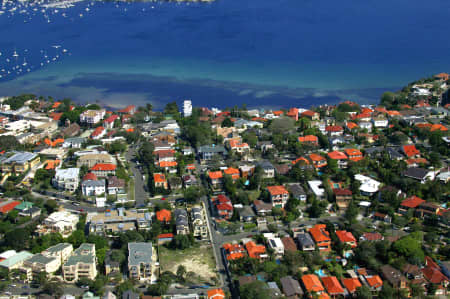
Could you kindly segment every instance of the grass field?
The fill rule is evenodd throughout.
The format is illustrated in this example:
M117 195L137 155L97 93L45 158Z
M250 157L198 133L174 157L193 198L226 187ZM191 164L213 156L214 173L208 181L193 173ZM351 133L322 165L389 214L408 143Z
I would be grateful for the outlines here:
M169 249L164 246L159 246L159 256L161 272L169 271L175 274L177 271L179 265L183 265L185 267L188 274L186 279L188 283L196 284L207 283L214 285L217 278L216 267L215 261L211 246L203 245L205 246L196 246L183 250L173 250Z

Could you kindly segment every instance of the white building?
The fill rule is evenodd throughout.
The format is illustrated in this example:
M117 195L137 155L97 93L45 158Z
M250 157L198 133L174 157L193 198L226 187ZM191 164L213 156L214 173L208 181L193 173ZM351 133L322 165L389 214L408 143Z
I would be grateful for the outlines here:
M74 251L72 255L68 258L67 262L62 266L64 280L67 282L75 282L81 278L86 278L92 280L94 280L97 275L96 262L97 262L95 248L95 244L82 243L79 248Z
M107 193L106 192L106 184L104 179L100 179L102 180L87 180L83 181L81 185L82 187L82 194L86 196L96 196Z
M188 117L192 115L192 102L189 100L185 100L183 104L183 111L184 117Z
M308 181L308 185L317 198L323 198L325 194L325 191L322 187L321 189L322 181L318 180L314 180L312 181Z
M277 256L281 256L284 255L284 247L283 243L280 238L276 237L272 238L269 238L268 241L269 248L273 249L275 253Z
M39 225L37 231L39 235L43 235L49 233L61 233L65 237L69 236L76 228L76 226L79 220L79 216L71 213L67 211L58 211L49 215L42 223L42 225Z
M80 115L80 122L83 123L91 124L95 124L99 122L104 118L106 111L103 109L99 110L88 110L84 112Z
M355 180L358 180L361 184L359 189L362 194L365 195L372 195L379 191L379 186L380 188L381 183L369 177L359 174L358 174L354 176Z
M379 128L387 128L389 123L388 119L382 118L375 118L371 120L373 121L372 122L374 126L374 127Z
M73 168L63 169L57 168L56 171L55 176L53 179L53 184L56 188L71 192L75 192L78 187L79 183L79 175L80 169L78 168Z
M372 128L373 124L370 122L359 122L358 124L361 129L366 129L370 131Z

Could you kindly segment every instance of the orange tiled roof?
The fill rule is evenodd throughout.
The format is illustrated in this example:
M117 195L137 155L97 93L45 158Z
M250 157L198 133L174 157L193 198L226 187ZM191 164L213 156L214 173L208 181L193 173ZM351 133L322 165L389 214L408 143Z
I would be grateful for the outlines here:
M53 120L58 121L59 121L63 114L63 113L52 112L51 114L50 112L50 116Z
M216 289L213 289L208 291L207 294L207 299L218 299L225 298L225 294L223 290L220 288Z
M53 106L52 104L52 109L56 109L58 107L63 103L61 102L54 102Z
M266 251L266 249L264 245L257 245L252 241L250 241L245 244L245 246L247 251L250 258L260 258L260 255L265 253Z
M305 135L307 136L302 136L298 137L299 142L308 142L317 143L318 141L318 137L313 135Z
M156 217L158 221L163 222L169 222L171 219L171 213L170 211L166 209L162 209L162 210L156 212Z
M246 143L241 143L239 140L233 139L229 141L230 147L233 148L239 148L248 147L250 146Z
M301 161L305 162L306 165L309 165L310 163L307 159L303 157L300 157L295 160L291 162L293 163L291 164L296 164Z
M284 112L280 110L278 111L273 111L272 113L277 116L280 116L284 114Z
M309 158L313 161L321 161L326 160L323 156L313 153L309 155Z
M381 279L379 275L375 275L371 276L366 276L365 278L370 287L377 288L381 287L383 285L383 281Z
M337 236L342 243L353 242L357 243L356 242L356 239L351 232L349 232L344 230L340 230L335 232Z
M166 182L166 179L164 174L159 173L155 173L153 176L155 184L156 183L161 183Z
M230 175L237 175L235 174L239 175L240 174L239 169L234 168L230 167L224 170L224 172L225 174Z
M313 238L316 242L327 242L331 241L330 236L329 238L329 233L326 229L326 225L324 224L316 224L315 226L309 229L309 232Z
M414 158L410 159L407 159L406 162L408 165L415 164L428 164L428 161L424 158Z
M409 157L417 155L420 155L420 151L415 147L416 146L412 144L410 145L405 145L402 147L405 154Z
M433 124L431 127L430 131L433 131L431 132L439 130L440 131L448 131L448 130L444 125L440 124Z
M163 168L166 167L176 167L178 165L176 161L162 161L159 163L159 167Z
M346 124L347 128L351 130L359 127L358 126L356 123L352 122L347 122Z
M325 130L328 132L339 132L343 131L343 128L340 126L337 125L333 126L326 126Z
M318 112L310 111L312 110L308 110L303 112L302 111L301 116L307 116L312 117Z
M332 152L331 152L327 154L329 158L330 158L334 160L341 160L348 159L347 155L345 153L338 151L334 151Z
M361 109L361 113L373 113L374 111L372 109L365 107Z
M222 172L220 171L210 171L209 174L209 178L212 179L219 179L223 177Z
M278 186L268 186L267 188L270 194L272 195L276 195L289 194L289 193L285 188L285 187L280 185Z
M406 207L411 208L415 208L424 202L426 201L414 195L410 197L409 197L402 201L400 205Z
M91 135L92 136L94 137L100 135L105 129L104 127L100 126L98 127L97 127Z
M342 283L345 287L350 293L354 293L356 290L358 288L362 286L361 283L358 278L344 278L340 281L342 281Z
M91 170L96 171L112 171L116 169L116 165L115 164L107 163L96 163L91 169Z
M326 277L323 277L321 278L322 282L326 289L329 294L334 295L343 294L344 292L344 290L338 280L335 276L330 276Z
M108 118L104 120L104 123L114 123L115 120L118 119L119 116L117 115L112 115L108 117Z
M94 173L91 172L87 173L87 174L83 176L82 181L91 180L95 180L93 181L97 180L97 177Z
M189 164L185 167L189 170L195 170L195 164Z
M324 288L317 275L311 274L306 274L308 275L303 275L301 279L308 293L309 292L320 292L324 291Z
M59 160L49 160L45 161L47 162L45 169L48 170L55 169L58 165L59 167L59 165L61 161Z

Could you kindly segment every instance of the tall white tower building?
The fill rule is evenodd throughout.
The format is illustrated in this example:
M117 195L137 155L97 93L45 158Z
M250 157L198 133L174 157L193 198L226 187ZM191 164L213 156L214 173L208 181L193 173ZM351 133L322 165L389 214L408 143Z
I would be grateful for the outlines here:
M192 115L192 104L191 100L185 100L183 104L183 111L184 117L188 117Z

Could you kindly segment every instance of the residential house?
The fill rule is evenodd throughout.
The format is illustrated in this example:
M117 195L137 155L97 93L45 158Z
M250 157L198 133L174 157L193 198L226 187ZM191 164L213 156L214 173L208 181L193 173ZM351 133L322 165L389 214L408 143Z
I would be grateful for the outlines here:
M81 130L80 126L76 123L71 123L73 124L68 123L70 124L65 128L62 131L63 136L69 137L73 137L78 135L79 134Z
M119 116L117 115L112 115L110 116L103 121L103 126L107 129L111 129L109 130L113 129L115 121L115 120L119 118Z
M98 140L102 138L106 135L106 129L104 127L100 126L96 128L95 129L90 136L91 139Z
M227 155L227 151L224 147L220 145L216 146L208 146L204 145L206 146L201 146L198 150L198 155L199 153L201 159L204 161L212 160L214 157L218 156L219 158L223 158Z
M81 148L84 142L85 144L86 140L85 138L77 137L72 137L74 138L69 138L65 139L63 144L62 145L63 148Z
M240 178L240 173L239 169L231 167L228 167L228 168L224 170L224 174L227 175L228 175L234 180L236 180Z
M322 181L318 180L314 180L312 181L308 181L308 185L310 189L318 199L320 199L324 198L325 194L325 190L322 186Z
M319 140L317 136L311 135L304 135L306 136L302 136L298 137L298 139L301 144L313 146L319 146Z
M270 200L272 204L273 207L281 208L283 209L287 202L289 198L289 193L285 188L284 186L268 186L267 189L270 195Z
M342 152L338 151L332 151L334 152L330 152L327 154L330 159L338 161L337 162L338 168L342 169L347 167L348 163L348 158L346 154Z
M220 188L222 184L223 176L222 171L209 171L208 175L209 177L209 179L214 188Z
M383 278L387 280L395 289L405 289L409 286L407 285L408 281L407 280L400 271L396 269L389 265L384 265L380 267L380 270Z
M212 289L207 291L207 299L225 299L225 295L224 291L220 288L216 288L218 289Z
M336 298L338 296L344 296L345 294L344 288L343 288L338 280L335 276L328 276L326 277L321 277L322 282L327 292L332 298Z
M359 127L362 129L366 129L367 131L371 131L373 126L372 122L366 121L362 121L358 123Z
M147 280L151 282L156 281L155 273L154 273L157 267L157 259L156 252L153 247L151 242L146 243L142 242L129 242L128 245L128 270L129 278L141 281Z
M250 241L245 244L245 245L248 255L250 258L261 259L268 258L268 254L266 253L266 249L264 245L258 245L253 242L254 241Z
M429 202L423 202L416 208L415 212L415 216L423 219L424 218L428 217L437 216L442 207L435 203Z
M310 234L306 232L302 233L297 234L296 239L299 250L306 251L314 251L315 249L315 244Z
M77 163L77 167L87 166L88 168L92 168L94 165L99 164L116 164L116 161L114 157L109 154L105 153L92 153L88 152L90 153L83 154L78 158ZM77 154L79 153L78 151Z
M272 164L271 162L267 161L263 161L258 164L262 169L263 171L263 178L271 178L275 177L275 168Z
M421 204L425 202L426 201L414 195L412 196L407 198L401 202L399 208L398 212L401 214L405 215L410 209L415 209Z
M176 229L176 234L179 235L185 235L189 234L190 230L189 229L188 218L187 211L184 209L176 209L174 210L174 214Z
M349 160L355 162L357 162L363 159L363 155L361 151L357 149L351 148L349 148L344 150L346 155L347 155Z
M187 174L182 176L183 183L185 188L188 188L192 186L197 186L199 184L197 179L194 175L190 174Z
M289 192L293 195L292 196L298 200L302 201L306 201L307 197L307 195L302 186L298 183L293 183L288 185Z
M96 263L97 261L95 253L95 244L82 243L72 254L64 264L62 268L63 272L63 277L66 282L75 282L82 278L94 280L97 275Z
M155 187L155 188L159 188L168 189L168 184L165 175L161 173L154 173L153 175L153 179Z
M315 226L309 229L309 233L310 233L320 251L327 252L331 250L331 240L329 234L329 233L326 229L326 225L324 224L316 224Z
M40 226L39 224L36 232L40 235L51 233L60 233L63 237L67 237L74 231L79 220L79 216L71 213L67 211L58 211L50 214L48 217L44 219Z
M362 195L371 196L378 192L380 187L381 183L369 177L359 174L358 174L354 176L355 180L359 181L361 185L360 185L359 189Z
M402 268L402 272L406 277L407 279L416 280L423 279L423 274L420 268L416 265L414 265L407 263Z
M383 282L379 275L366 275L368 276L364 276L364 278L367 284L371 291L375 292L376 291L380 291L382 287L383 283Z
M168 224L171 220L172 214L170 210L164 209L162 209L156 212L156 219L160 222Z
M227 196L223 194L220 194L215 197L212 197L211 200L214 206L216 212L219 218L225 219L229 219L232 217L233 213L233 206L231 201Z
M357 247L357 243L356 239L351 232L350 232L343 230L338 230L335 232L339 240L342 244L346 244L353 248Z
M267 151L275 149L274 148L274 144L269 141L259 141L257 144L262 153L266 153Z
M283 292L286 297L294 299L297 298L302 298L304 294L303 290L300 285L298 281L296 280L291 276L285 276L280 279L281 287L282 285Z
M311 274L306 274L308 275L303 275L301 279L303 285L306 292L310 294L314 293L318 295L322 294L325 290L317 275Z
M372 118L372 122L375 128L387 128L389 124L389 120L384 117L378 116L380 117L376 117Z
M327 166L327 161L323 156L316 154L312 153L314 154L310 154L309 157L313 164L315 168L321 168Z
M380 241L384 240L384 238L380 233L376 232L365 232L367 233L363 233L363 234L360 238L361 241Z
M357 289L362 286L361 282L360 281L357 277L352 277L354 278L342 278L341 281L344 286L348 292L349 294L353 295L355 294Z
M320 114L316 112L309 110L307 110L303 112L300 115L300 117L303 117L308 118L314 121L316 121L320 119Z
M99 177L106 177L110 175L115 175L117 166L114 164L100 163L96 163L90 170L90 171Z
M274 238L268 238L267 241L268 246L273 250L276 255L280 257L284 255L284 251L285 251L283 243L280 238L276 237L272 237Z
M55 173L55 177L52 180L53 184L56 188L71 192L75 192L79 185L79 175L80 169L78 168L69 168L65 169L57 168Z
M258 216L265 216L271 214L272 210L272 205L271 203L267 203L260 200L254 200L253 202L253 206L255 211Z
M417 167L410 167L402 174L406 177L414 179L419 181L423 184L428 180L434 180L435 176L435 172L434 171L430 171L426 169Z
M344 130L342 126L335 125L333 126L326 126L325 130L329 137L336 136L342 136L344 132Z
M416 158L420 157L420 151L416 148L414 144L409 144L411 145L405 145L401 147L402 151L405 155L406 157L411 158Z
M426 280L431 284L435 285L437 289L436 294L437 295L445 295L446 293L445 287L446 288L447 288L449 284L449 278L444 275L441 270L441 269L437 263L432 260L429 256L425 256L425 266L422 270L423 275Z
M281 240L283 244L285 251L286 252L293 252L297 251L297 246L292 238L288 236L281 238Z
M242 222L252 222L254 221L256 217L255 213L251 207L247 205L246 205L241 208L238 209L240 220Z
M244 143L242 142L238 139L233 139L229 140L229 146L230 150L235 151L238 153L247 153L250 149L248 143Z
M236 244L226 243L222 245L223 251L224 249L224 254L226 257L227 261L234 260L242 258L246 256L246 251L244 247L242 245L238 244Z
M120 179L115 176L110 176L107 181L108 183L107 188L108 195L121 194L125 193L125 181L124 179Z
M170 177L168 180L169 186L172 191L183 188L182 187L182 182L181 178L177 177Z
M104 179L100 179L102 180L83 180L81 185L82 187L82 194L85 196L98 196L102 194L106 194L106 184Z
M333 191L334 197L335 195L336 204L339 210L346 210L349 204L352 199L352 191L348 189L345 189L339 188L337 189L332 189Z

